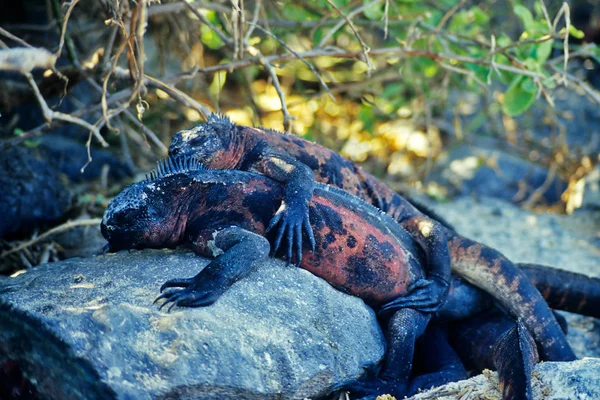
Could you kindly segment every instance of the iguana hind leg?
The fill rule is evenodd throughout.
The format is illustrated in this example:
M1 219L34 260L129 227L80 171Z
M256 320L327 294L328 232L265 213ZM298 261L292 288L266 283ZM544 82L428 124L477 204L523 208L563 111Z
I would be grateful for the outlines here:
M468 375L459 356L449 344L447 324L430 324L421 338L417 341L414 363L413 374L408 391L408 395L412 396L420 390L425 390L451 382L467 379Z
M379 374L368 379L358 380L343 386L342 390L349 392L352 399L375 399L377 395L390 394L399 399L405 397L411 372L416 340L422 335L430 319L430 314L410 309L400 309L392 314L388 321L385 331L388 344L388 348L382 368Z

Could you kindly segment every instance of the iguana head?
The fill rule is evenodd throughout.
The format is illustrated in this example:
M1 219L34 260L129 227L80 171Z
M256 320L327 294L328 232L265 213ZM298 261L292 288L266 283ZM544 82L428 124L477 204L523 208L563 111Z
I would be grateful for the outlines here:
M193 128L177 132L172 139L169 149L169 156L192 156L200 163L208 168L219 169L229 169L233 168L238 158L235 153L235 130L236 126L226 117L212 114L208 117L208 121Z
M110 250L173 247L179 244L183 239L183 235L186 228L186 207L189 188L187 184L190 179L185 173L200 168L197 162L191 159L181 159L175 160L171 158L160 162L156 170L144 180L133 184L125 188L119 195L115 197L106 210L101 225L101 232L108 242Z

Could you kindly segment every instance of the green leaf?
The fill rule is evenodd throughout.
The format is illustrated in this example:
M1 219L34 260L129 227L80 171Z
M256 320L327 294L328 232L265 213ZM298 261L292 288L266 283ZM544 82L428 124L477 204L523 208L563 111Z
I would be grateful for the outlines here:
M21 136L25 133L24 132L23 130L19 128L15 128L13 132L15 136Z
M219 71L215 73L212 83L211 83L209 88L210 92L214 95L216 95L220 92L224 85L226 81L227 73L227 71Z
M504 96L504 100L502 108L504 113L510 116L516 116L521 114L531 106L535 100L536 93L534 91L533 93L525 89L530 89L530 84L524 82L531 81L530 77L518 76L513 81L507 90Z
M312 39L313 43L314 46L318 46L321 42L323 38L325 35L325 28L321 27L318 27L318 28L314 30Z
M25 140L23 143L24 146L28 148L35 148L37 147L41 144L41 140L39 139L35 140Z
M368 7L364 10L364 14L368 20L380 20L383 18L384 14L383 5L381 4L377 4L375 3ZM365 5L373 2L371 2L367 0L363 0L363 5Z
M522 81L520 87L525 91L529 93L536 94L537 94L537 87L535 83L531 78L527 77L525 77Z
M569 35L575 38L579 39L583 39L585 35L584 32L578 29L574 26L573 25L569 25L569 30L568 28Z
M201 31L201 42L211 49L216 50L222 47L224 43L218 35L211 29L207 25L203 24L200 29Z
M513 12L522 20L525 30L533 30L535 27L535 22L531 13L527 8L521 5L517 5L513 8Z
M553 47L554 42L553 40L549 40L545 42L543 42L538 44L536 48L536 58L539 64L544 64L547 60L551 54Z
M488 23L490 18L489 15L482 10L477 6L475 6L471 8L472 13L473 12L475 24L480 25L484 25Z
M365 131L370 132L374 132L374 126L376 119L374 107L368 104L363 101L360 110L358 114L358 119L363 122L363 126Z

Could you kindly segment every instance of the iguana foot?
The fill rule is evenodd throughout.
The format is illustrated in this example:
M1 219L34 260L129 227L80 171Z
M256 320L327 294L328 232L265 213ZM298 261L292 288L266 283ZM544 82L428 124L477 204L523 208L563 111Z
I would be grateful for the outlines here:
M222 291L218 289L194 287L194 278L187 279L176 279L165 282L160 288L161 294L154 300L153 304L164 298L166 300L159 306L159 310L170 304L167 313L176 306L181 307L204 307L212 304L222 295ZM172 287L179 287L183 289L174 289L167 291L164 290Z
M404 308L410 308L427 313L434 313L441 307L448 291L449 285L442 279L434 278L430 280L424 279L419 279L408 287L409 294L397 298L385 304L380 308L379 312L386 312Z
M284 235L287 237L287 261L289 265L292 261L294 246L296 250L296 265L299 266L302 260L303 236L304 231L310 243L311 251L315 251L315 241L309 218L308 204L300 205L298 204L292 205L282 202L281 206L271 220L266 232L269 232L279 224L274 244L272 248L272 254L275 254L279 248Z

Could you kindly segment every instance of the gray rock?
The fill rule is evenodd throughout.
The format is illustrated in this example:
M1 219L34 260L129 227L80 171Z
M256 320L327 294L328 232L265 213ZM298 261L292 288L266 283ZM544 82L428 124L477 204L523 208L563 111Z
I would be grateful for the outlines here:
M600 386L598 378L600 374L600 359L587 358L567 363L549 362L538 364L534 370L532 384L534 400L600 399ZM424 400L428 399L449 400L454 400L468 393L468 399L483 399L492 400L501 399L501 393L498 388L498 378L496 372L486 371L484 373L468 380L448 384L413 396L408 400Z
M440 158L432 176L432 178L450 189L452 195L472 195L493 197L516 203L526 201L535 190L543 186L548 177L548 170L527 160L501 150L488 148L481 143L478 147L467 144L461 144L456 146L444 156ZM558 202L561 194L567 187L566 183L557 178L553 178L541 196L541 200L546 203L551 204Z
M194 276L207 262L189 252L160 250L126 252L89 259L75 259L44 265L13 279L0 281L0 366L8 360L18 360L25 373L36 386L43 398L77 399L112 398L128 399L175 398L213 399L218 398L268 399L305 397L322 395L333 386L359 377L365 369L378 362L384 354L385 342L373 312L360 299L337 292L324 281L303 270L286 266L280 261L267 261L247 278L237 283L213 305L208 308L175 310L170 313L160 312L152 302L158 293L159 283L173 278Z

